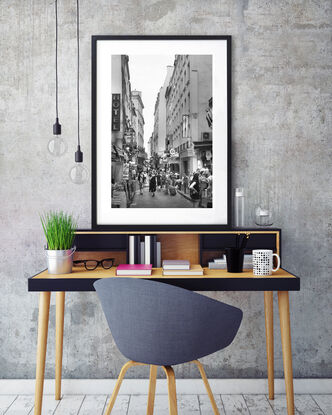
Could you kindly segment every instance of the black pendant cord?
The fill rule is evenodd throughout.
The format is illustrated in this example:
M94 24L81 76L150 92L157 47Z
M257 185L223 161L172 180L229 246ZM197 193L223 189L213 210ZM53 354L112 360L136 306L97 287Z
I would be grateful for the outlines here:
M77 141L78 143L77 150L75 153L75 162L83 162L83 154L80 148L80 78L80 51L79 30L79 0L77 0Z
M53 134L56 135L61 135L61 126L59 122L58 113L58 15L57 0L55 0L55 52L55 74L56 104L56 121L54 125L53 126Z
M58 15L57 0L55 0L55 19L56 25L55 50L55 75L56 93L56 117L58 120Z
M78 144L80 147L80 78L79 80L80 74L80 51L79 30L79 0L77 0L77 99L78 119Z

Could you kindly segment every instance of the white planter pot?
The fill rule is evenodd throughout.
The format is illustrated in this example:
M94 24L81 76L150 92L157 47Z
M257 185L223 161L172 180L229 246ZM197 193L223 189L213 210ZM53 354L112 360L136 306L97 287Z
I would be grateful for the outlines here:
M68 250L49 250L45 248L47 258L48 274L68 274L72 272L73 259L73 255L76 249L76 246Z

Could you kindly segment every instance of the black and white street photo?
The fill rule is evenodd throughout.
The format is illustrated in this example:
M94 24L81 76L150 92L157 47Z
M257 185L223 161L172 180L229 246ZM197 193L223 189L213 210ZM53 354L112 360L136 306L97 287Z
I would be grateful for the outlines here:
M111 72L109 76L112 83L111 106L111 161L111 184L112 188L110 204L112 208L213 208L213 202L213 86L212 55L195 54L181 55L136 55L112 54L111 59Z
M92 91L92 183L93 227L106 226L116 229L133 225L140 228L174 225L184 227L202 224L209 226L216 224L223 226L230 223L230 196L231 89L230 38L221 36L145 36L141 37L131 36L94 36L93 41Z

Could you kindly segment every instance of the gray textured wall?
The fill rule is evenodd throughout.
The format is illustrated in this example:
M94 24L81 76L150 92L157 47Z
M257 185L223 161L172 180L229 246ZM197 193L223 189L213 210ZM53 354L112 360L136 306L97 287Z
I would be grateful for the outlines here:
M253 225L251 211L261 189L271 189L276 211L275 225L283 229L283 261L286 268L302 277L302 291L291 295L294 372L295 377L332 377L331 344L331 242L332 228L331 195L331 108L332 100L331 1L282 0L277 2L210 0L81 0L82 61L81 65L82 142L86 162L90 164L90 35L96 34L229 34L233 36L233 176L235 185L243 185L248 193L247 225ZM54 119L54 8L51 0L2 0L0 6L0 77L0 128L1 144L0 157L1 197L0 214L1 228L0 377L6 378L34 378L35 362L38 294L27 292L26 278L44 268L43 239L38 213L50 208L60 208L79 213L81 227L90 227L90 184L75 186L69 182L68 171L73 159L76 135L75 61L76 57L75 22L75 0L59 0L60 41L59 48L60 114L64 138L69 142L69 152L63 159L53 160L45 149ZM72 293L66 299L64 354L64 377L85 378L115 377L124 361L113 342L94 294ZM204 359L209 377L266 377L263 304L263 296L258 293L225 293L211 295L242 307L245 313L240 333L230 348ZM54 377L54 297L52 301L46 375ZM275 352L276 376L282 376L282 360L277 312L275 318ZM179 377L196 377L197 373L190 364L177 369ZM133 376L146 377L148 373L139 367Z

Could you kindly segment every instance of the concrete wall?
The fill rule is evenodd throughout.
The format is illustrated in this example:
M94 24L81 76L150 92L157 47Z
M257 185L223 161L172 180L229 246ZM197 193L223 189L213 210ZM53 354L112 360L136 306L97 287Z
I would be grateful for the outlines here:
M331 253L332 231L331 192L331 157L332 55L331 29L332 13L330 0L319 1L281 0L276 2L209 0L81 0L82 61L81 75L82 146L86 163L90 164L90 35L95 34L227 34L233 35L233 185L243 185L248 193L247 225L253 225L251 212L259 193L266 189L271 190L275 208L275 225L283 229L283 263L287 269L302 277L302 291L290 295L291 302L294 375L298 377L332 377L331 328ZM61 208L78 213L80 227L90 227L90 184L79 186L69 183L68 171L74 157L76 134L76 80L75 0L59 0L60 42L59 46L60 118L70 150L64 158L55 160L47 153L46 144L51 137L54 118L54 7L50 0L2 0L0 6L0 90L0 172L1 184L0 221L1 237L0 272L1 290L0 313L0 378L34 378L35 364L38 294L27 292L27 277L44 268L43 239L38 213L51 208ZM124 361L108 332L100 307L93 293L70 293L66 299L64 354L64 377L85 378L115 377ZM211 296L243 307L245 317L238 337L227 350L203 359L209 377L266 377L263 304L263 295L258 293L224 293ZM52 302L46 372L48 377L54 377L54 297ZM276 376L283 376L278 317L276 312L275 360ZM190 364L176 369L178 377L197 377L197 372ZM146 377L148 372L139 367L132 376Z

